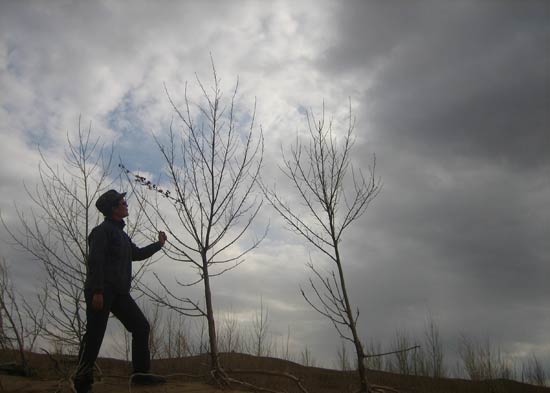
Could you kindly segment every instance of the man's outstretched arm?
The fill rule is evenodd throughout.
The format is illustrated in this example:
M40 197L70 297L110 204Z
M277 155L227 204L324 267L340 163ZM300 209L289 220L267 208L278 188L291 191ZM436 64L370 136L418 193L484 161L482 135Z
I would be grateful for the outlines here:
M132 249L132 261L139 261L144 260L150 257L155 253L161 249L164 245L167 239L165 232L160 231L158 236L159 240L158 241L147 246L142 248L136 246L133 242L131 243Z

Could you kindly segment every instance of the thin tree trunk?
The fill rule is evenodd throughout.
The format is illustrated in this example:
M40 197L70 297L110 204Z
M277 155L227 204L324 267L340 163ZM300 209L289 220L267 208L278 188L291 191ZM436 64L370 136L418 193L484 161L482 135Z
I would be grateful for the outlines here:
M343 269L340 260L340 255L337 240L333 237L336 260L336 264L337 264L342 292L344 298L349 325L352 335L356 351L357 359L357 364L360 381L360 392L364 393L368 393L368 384L364 360L365 356L363 347L356 329L356 325L351 306L348 296L345 281Z
M205 298L207 317L210 349L211 365L211 369L219 372L221 368L219 361L216 332L211 292L206 258L203 255L203 272L204 280Z

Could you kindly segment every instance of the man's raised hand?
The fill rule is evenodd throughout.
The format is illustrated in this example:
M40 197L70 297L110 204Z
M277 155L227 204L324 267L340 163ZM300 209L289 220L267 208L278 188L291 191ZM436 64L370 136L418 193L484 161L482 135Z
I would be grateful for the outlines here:
M159 231L159 237L158 237L161 247L163 247L167 239L165 232L161 231Z

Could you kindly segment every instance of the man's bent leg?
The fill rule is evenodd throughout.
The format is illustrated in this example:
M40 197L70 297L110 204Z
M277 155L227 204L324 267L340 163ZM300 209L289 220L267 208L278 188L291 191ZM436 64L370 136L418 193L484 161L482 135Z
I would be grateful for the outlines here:
M117 296L114 300L110 311L119 319L124 326L132 335L132 361L134 372L141 373L146 373L150 371L150 363L149 340L150 326L146 318L133 299L129 294Z
M86 391L87 387L93 384L93 368L96 360L104 337L109 315L110 304L112 301L112 294L108 292L104 293L104 306L102 311L93 311L91 303L93 295L91 291L86 291L85 294L87 308L86 313L87 318L86 325L86 332L83 337L80 347L79 354L79 362L74 379L75 388L79 391Z
M136 384L147 385L152 385L165 383L166 379L160 376L150 374L150 366L149 339L150 327L147 320L131 296L129 295L119 295L114 302L111 310L115 316L119 319L128 331L132 333L132 359L134 374L131 381Z

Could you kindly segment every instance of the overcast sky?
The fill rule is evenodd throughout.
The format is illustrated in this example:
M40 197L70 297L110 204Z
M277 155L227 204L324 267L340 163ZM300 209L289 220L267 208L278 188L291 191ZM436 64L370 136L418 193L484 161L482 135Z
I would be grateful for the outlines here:
M168 87L176 102L182 103L184 81L194 82L195 73L208 82L211 53L228 94L239 76L241 105L249 108L257 98L257 120L262 126L266 143L264 176L276 179L279 190L289 189L277 173L281 146L305 130L304 108L319 112L324 101L327 113L339 119L347 109L349 98L357 121L353 164L366 169L376 153L378 174L382 178L383 190L343 239L345 269L352 301L361 311L359 326L362 337L389 346L397 328L421 335L429 313L437 322L450 351L454 351L460 333L491 340L507 355L519 359L533 353L550 363L550 61L550 3L546 1L203 1L110 1L60 1L1 1L0 6L0 208L5 219L14 224L13 201L25 206L24 185L37 182L37 143L54 162L62 153L67 132L74 136L80 115L84 124L92 123L94 135L114 144L118 154L133 169L158 175L163 168L158 152L152 146L152 134L163 135L173 115L162 84ZM307 344L320 364L331 367L340 343L331 324L311 310L299 295L299 286L307 283L306 263L311 249L285 228L270 207L263 208L257 228L270 221L270 232L261 247L242 266L213 281L217 310L232 310L246 320L259 305L261 296L269 310L273 335L285 335L289 327L298 353ZM33 262L16 253L3 240L0 253L9 260L22 287L36 284ZM154 268L161 274L174 274L174 263L166 259Z

